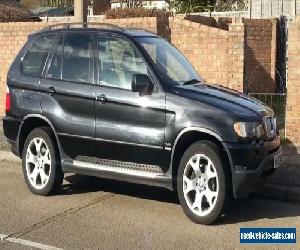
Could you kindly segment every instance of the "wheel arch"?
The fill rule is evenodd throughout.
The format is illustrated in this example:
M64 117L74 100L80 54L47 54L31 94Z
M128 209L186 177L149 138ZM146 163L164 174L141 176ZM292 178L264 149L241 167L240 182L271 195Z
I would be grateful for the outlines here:
M22 156L23 148L27 137L32 130L39 127L48 127L52 130L55 140L56 146L58 147L59 151L59 156L61 152L60 148L61 149L59 141L57 136L56 131L52 123L45 117L39 114L31 114L24 117L19 130L18 135L18 143L17 141L18 148L18 152L20 157Z
M186 128L181 131L177 136L172 147L171 158L169 173L172 177L173 181L173 189L176 189L175 181L177 177L177 173L181 158L188 147L194 143L201 140L206 141L210 141L216 145L217 145L220 151L222 160L226 165L229 165L228 172L230 180L232 187L232 176L233 166L232 162L231 155L228 148L222 138L219 134L209 129L196 127L189 127L191 128Z

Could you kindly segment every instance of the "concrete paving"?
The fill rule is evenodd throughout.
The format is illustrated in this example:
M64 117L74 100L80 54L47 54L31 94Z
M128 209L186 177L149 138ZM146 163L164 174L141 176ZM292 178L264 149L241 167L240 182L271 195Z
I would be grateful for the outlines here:
M68 175L59 194L48 197L44 197L33 195L28 191L23 179L20 163L13 163L2 161L0 165L0 236L6 236L7 240L0 241L0 249L33 249L38 247L42 249L56 249L51 247L67 249L80 249L84 248L101 249L203 249L220 249L253 248L253 246L240 246L239 241L239 227L295 227L300 228L300 205L292 203L253 198L249 198L234 202L228 212L223 216L218 224L211 226L205 226L197 225L188 220L183 213L175 195L167 190L76 175ZM296 246L280 246L288 249ZM276 249L278 246L268 246ZM298 235L298 243L300 239Z

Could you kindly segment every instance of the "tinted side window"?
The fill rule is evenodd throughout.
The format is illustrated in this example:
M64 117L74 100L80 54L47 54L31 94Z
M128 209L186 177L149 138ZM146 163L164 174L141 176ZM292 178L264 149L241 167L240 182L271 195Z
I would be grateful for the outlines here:
M46 78L61 79L61 68L62 64L63 48L63 37L61 37L58 44L57 44L55 52L52 58L51 63L48 70L46 74Z
M131 90L132 78L134 74L147 74L148 72L147 64L145 63L144 59L140 53L136 51L129 41L117 37L113 37L100 35L98 37L98 68L99 84L109 86L125 89Z
M40 76L42 70L48 55L49 51L51 48L54 42L55 38L55 36L46 36L39 38L31 47L26 54L22 62L22 68L23 74L34 76Z
M93 75L92 72L92 67L93 63L91 53L92 44L91 41L91 34L83 33L69 33L65 34L64 45L63 57L62 78L65 80L79 82L92 82Z

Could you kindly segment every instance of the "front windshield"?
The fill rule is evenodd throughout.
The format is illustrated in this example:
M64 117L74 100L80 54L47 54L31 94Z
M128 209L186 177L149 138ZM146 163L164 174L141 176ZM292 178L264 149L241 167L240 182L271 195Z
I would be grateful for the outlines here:
M146 50L156 65L160 73L164 80L173 85L183 84L188 82L192 83L202 81L202 80L197 71L193 67L188 60L184 57L182 53L178 51L175 47L165 40L161 38L155 37L138 37L137 39L142 45Z

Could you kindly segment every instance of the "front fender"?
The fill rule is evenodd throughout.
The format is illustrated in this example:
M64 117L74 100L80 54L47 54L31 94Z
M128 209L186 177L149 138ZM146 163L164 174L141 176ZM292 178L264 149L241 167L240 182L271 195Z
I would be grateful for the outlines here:
M193 132L197 132L201 134L202 135L206 135L213 138L222 146L228 158L229 166L230 164L231 173L233 173L233 163L231 154L227 145L226 142L224 142L223 138L217 133L216 132L206 128L192 127L188 127L190 128L185 128L180 131L175 140L173 146L171 150L171 159L169 169L170 170L166 173L170 176L173 176L173 167L175 153L176 147L181 138L187 133ZM206 136L202 137L205 138L205 137Z

